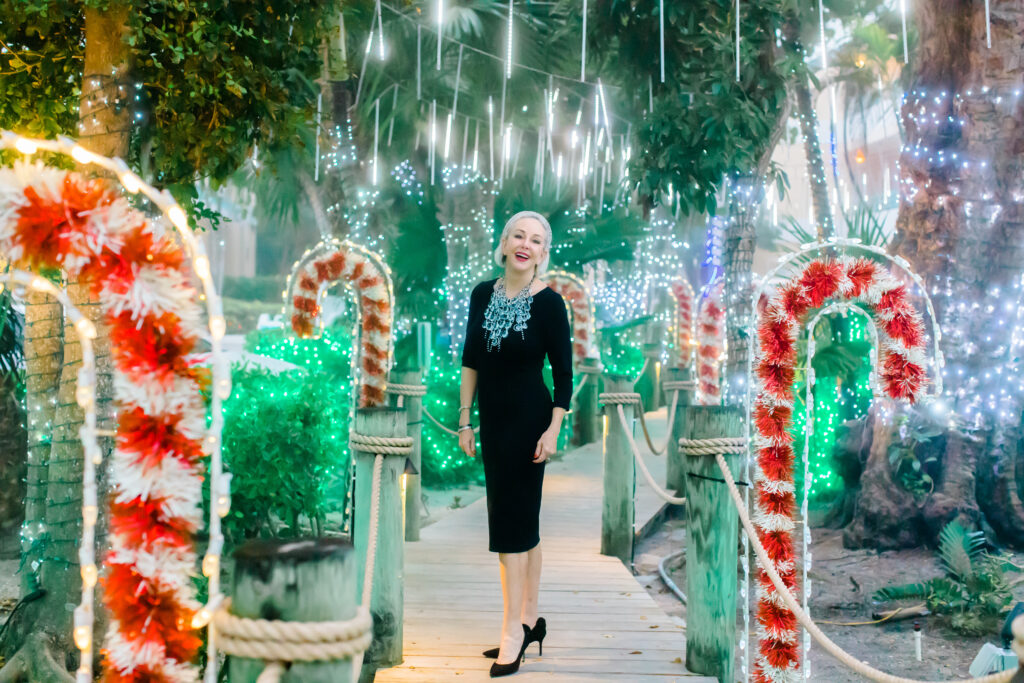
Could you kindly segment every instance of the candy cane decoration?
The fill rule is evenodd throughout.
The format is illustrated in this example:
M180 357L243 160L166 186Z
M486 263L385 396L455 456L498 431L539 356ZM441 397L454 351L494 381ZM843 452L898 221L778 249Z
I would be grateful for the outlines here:
M363 247L348 241L329 240L320 243L306 252L294 266L285 291L286 303L293 330L302 338L319 337L323 328L320 301L329 286L338 281L345 281L357 293L359 314L355 344L353 380L359 387L359 407L379 406L385 404L385 390L392 357L393 304L394 299L390 271L381 258Z
M197 674L192 662L201 642L194 630L200 613L191 578L195 567L194 532L200 527L204 452L212 455L208 473L218 502L211 513L210 546L203 564L212 600L219 600L220 516L228 512L227 490L220 471L220 401L231 392L220 350L225 325L204 250L189 228L185 214L169 195L146 184L121 161L98 157L65 137L55 141L35 140L0 130L0 149L13 148L28 156L42 150L70 156L83 166L96 165L116 174L126 192L146 194L177 231L180 245L162 220L152 220L133 208L107 181L23 161L0 171L0 249L18 267L58 269L88 285L98 298L109 329L118 413L117 439L111 467L110 551L105 558L104 599L111 619L105 643L106 680L193 681ZM74 615L74 640L82 655L76 681L92 681L92 590L98 576L90 536L97 514L95 502L89 503L89 467L85 468L83 543L80 552L84 599ZM189 358L202 330L199 294L190 282L193 273L201 279L206 300L214 364L213 420L208 430L202 392L209 379ZM76 400L85 408L91 404L90 378L80 375ZM89 412L82 435L92 466L103 456L89 437ZM97 333L88 319L74 323L79 335L93 336ZM211 658L215 657L215 641L210 641Z
M695 297L694 291L688 280L684 277L680 277L671 284L671 291L677 303L676 308L676 344L677 348L676 357L677 366L681 368L689 368L693 357L693 308Z
M720 401L720 371L721 359L724 353L725 335L724 280L720 278L705 288L700 299L696 326L698 348L697 353L698 405L718 405Z
M577 364L585 358L599 358L596 343L596 316L593 302L584 283L578 276L562 271L549 271L543 278L550 288L561 295L572 312L573 332L573 346L574 356Z
M794 396L793 389L797 359L797 335L812 311L837 300L868 305L879 340L877 380L888 396L913 403L921 396L926 384L924 327L920 316L908 300L907 287L880 264L864 258L843 257L837 260L822 259L813 261L770 298L758 329L758 352L755 359L756 399L751 411L756 434L757 462L755 520L761 542L787 587L794 591L798 580L793 541L795 496L791 423ZM800 656L797 623L762 570L759 577L758 618L761 636L754 677L759 683L796 681L799 677Z

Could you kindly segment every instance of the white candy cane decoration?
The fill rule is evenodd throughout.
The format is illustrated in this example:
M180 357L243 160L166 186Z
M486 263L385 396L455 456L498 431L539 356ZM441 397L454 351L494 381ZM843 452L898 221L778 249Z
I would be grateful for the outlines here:
M724 279L719 278L704 289L700 298L696 326L698 348L697 357L698 405L718 405L720 401L720 370L721 358L724 352L725 337Z
M361 246L348 241L326 240L307 251L294 266L285 291L286 305L293 330L302 338L317 338L322 334L323 326L320 301L329 285L343 280L356 291L360 319L354 341L356 345L354 382L359 386L359 407L379 406L385 404L385 390L392 357L393 304L394 300L390 270L380 257Z
M677 366L681 368L690 368L693 357L693 343L694 339L693 326L693 309L695 301L694 291L688 280L684 277L680 277L672 282L671 290L676 302L675 320L676 332L676 354Z

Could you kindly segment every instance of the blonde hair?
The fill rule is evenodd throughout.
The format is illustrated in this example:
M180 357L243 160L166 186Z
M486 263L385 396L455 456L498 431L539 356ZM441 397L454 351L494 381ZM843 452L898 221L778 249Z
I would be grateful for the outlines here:
M549 266L551 248L553 239L551 227L547 219L542 215L534 211L521 211L509 218L504 227L499 241L494 251L494 261L500 267L504 267L506 258L502 253L502 244L517 222L523 219L530 218L537 220L543 227L546 233L546 240L544 246L546 254L543 260L536 266L537 276L543 274Z

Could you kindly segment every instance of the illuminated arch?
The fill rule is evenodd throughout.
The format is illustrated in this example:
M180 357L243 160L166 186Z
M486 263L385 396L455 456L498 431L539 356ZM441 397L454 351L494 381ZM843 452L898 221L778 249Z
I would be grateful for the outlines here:
M118 414L116 445L110 470L113 487L109 537L112 548L105 558L104 600L111 619L104 647L109 676L141 675L154 682L196 677L192 663L201 642L193 629L201 612L191 580L195 565L194 534L201 525L202 481L207 470L219 504L211 506L209 549L203 563L211 601L220 601L219 557L223 543L219 517L227 512L227 489L220 462L221 400L230 394L230 381L220 348L226 327L203 247L190 230L185 213L169 194L145 183L121 161L97 156L69 139L37 140L0 130L0 149L14 149L28 156L42 150L72 157L82 167L95 166L115 174L126 192L146 195L167 220L152 220L132 207L109 181L22 161L0 171L0 250L17 267L58 269L88 285L98 298L109 328ZM208 429L202 391L209 381L188 357L202 333L200 294L192 285L192 274L200 279L206 303L213 361L212 422ZM84 599L75 614L75 642L82 654L78 680L91 680L92 601ZM81 571L86 592L97 579L91 543L83 542ZM82 436L91 465L102 455L91 436L89 410ZM77 398L84 408L91 400L88 373L80 374ZM90 321L81 318L75 325L81 336L96 334ZM95 508L87 499L83 511L86 529L94 522ZM204 454L212 456L208 469L202 465ZM214 642L208 650L211 661L216 661Z
M676 365L681 368L689 368L692 362L694 337L693 330L693 308L695 304L695 294L692 286L685 277L681 276L671 283L671 290L676 302L675 319Z
M359 316L354 344L358 344L354 358L354 382L359 388L359 407L384 405L386 399L385 390L392 358L393 294L390 270L379 256L361 246L346 240L325 240L306 252L294 266L286 290L286 302L293 330L301 337L319 337L322 333L321 300L330 285L341 280L348 283L356 292Z
M543 279L550 288L562 296L572 314L573 342L573 351L574 359L578 363L585 358L600 358L596 342L596 316L593 301L582 279L575 275L564 271L550 271L544 274Z

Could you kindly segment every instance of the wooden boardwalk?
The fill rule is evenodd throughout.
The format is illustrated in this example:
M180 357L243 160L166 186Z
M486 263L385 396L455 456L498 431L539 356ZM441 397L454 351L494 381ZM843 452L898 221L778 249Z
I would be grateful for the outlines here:
M717 679L688 673L684 667L685 641L683 630L667 617L618 559L599 555L602 496L602 445L592 444L568 453L562 461L550 465L546 473L541 526L544 560L539 612L549 622L543 657L538 657L535 643L528 648L527 659L513 680L570 683L605 680L712 683ZM404 662L401 666L377 671L377 682L486 681L491 660L483 658L480 652L499 643L502 608L497 557L487 551L486 508L483 498L424 529L419 543L406 543L405 578ZM638 525L661 507L637 473ZM647 460L659 481L664 481L664 459L647 455ZM655 437L664 432L664 410L653 416Z

